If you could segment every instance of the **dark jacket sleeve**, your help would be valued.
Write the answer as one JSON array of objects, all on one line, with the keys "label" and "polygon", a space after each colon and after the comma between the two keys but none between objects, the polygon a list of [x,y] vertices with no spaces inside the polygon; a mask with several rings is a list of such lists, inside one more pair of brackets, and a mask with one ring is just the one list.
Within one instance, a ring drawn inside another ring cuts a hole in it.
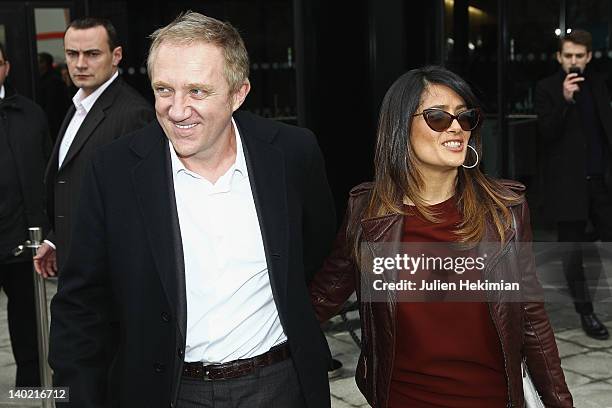
[{"label": "dark jacket sleeve", "polygon": [[75,221],[73,245],[65,267],[59,276],[58,291],[51,303],[51,321],[49,355],[49,363],[54,372],[53,379],[54,386],[70,387],[70,402],[67,406],[83,408],[108,406],[106,394],[109,364],[112,358],[111,350],[114,350],[112,331],[111,301],[112,295],[107,269],[103,201],[94,163],[92,161],[84,177],[83,190]]},{"label": "dark jacket sleeve", "polygon": [[[523,306],[524,316],[524,348],[523,352],[526,359],[527,366],[536,387],[541,396],[546,407],[565,408],[571,408],[573,404],[572,397],[566,384],[553,331],[550,324],[543,302],[524,302]],[[541,292],[541,287],[536,275],[535,266],[535,259],[531,248],[532,236],[528,206],[526,201],[521,207],[519,216],[521,231],[517,231],[520,243],[518,261],[524,276],[523,284],[528,288],[529,293]]]},{"label": "dark jacket sleeve", "polygon": [[121,120],[121,128],[116,130],[114,138],[117,139],[126,135],[134,131],[144,127],[149,123],[155,119],[155,112],[151,106],[143,99],[139,97],[131,107],[126,114],[128,115]]},{"label": "dark jacket sleeve", "polygon": [[47,202],[48,198],[45,193],[46,189],[44,182],[44,173],[46,165],[50,158],[52,151],[53,146],[51,136],[49,129],[46,126],[44,131],[42,131],[41,138],[41,146],[43,154],[45,166],[41,170],[40,176],[41,196],[42,194],[41,202],[42,210],[41,215],[41,219],[40,223],[46,226],[46,228],[43,228],[43,237],[48,236],[50,231],[52,228],[46,209],[48,208]]},{"label": "dark jacket sleeve", "polygon": [[316,271],[320,268],[324,258],[329,252],[336,228],[335,206],[330,188],[326,176],[324,160],[314,135],[311,134],[313,145],[311,153],[311,160],[306,181],[305,197],[303,207],[304,269],[307,283],[311,281]]},{"label": "dark jacket sleeve", "polygon": [[353,205],[354,201],[351,196],[349,200],[348,206],[344,220],[337,234],[332,251],[325,260],[322,268],[318,271],[310,285],[310,294],[312,303],[318,320],[321,322],[328,320],[339,312],[352,293],[355,292],[357,267],[352,255],[348,239],[348,227],[354,220],[354,210]]},{"label": "dark jacket sleeve", "polygon": [[535,92],[535,110],[538,116],[538,130],[542,141],[546,143],[553,142],[562,137],[566,124],[566,119],[570,110],[574,109],[574,105],[565,101],[563,96],[562,83],[558,83],[558,88],[550,89],[557,84],[549,79],[538,82]]},{"label": "dark jacket sleeve", "polygon": [[[45,165],[49,157],[51,142],[46,118],[41,108],[29,101],[20,98],[25,116],[19,118],[20,123],[14,123],[15,128],[13,129],[26,146],[17,147],[19,162],[17,166],[22,188],[26,219],[29,227],[42,227],[43,237],[49,229],[49,223],[45,213],[44,175]],[[28,136],[20,133],[29,132]]]}]

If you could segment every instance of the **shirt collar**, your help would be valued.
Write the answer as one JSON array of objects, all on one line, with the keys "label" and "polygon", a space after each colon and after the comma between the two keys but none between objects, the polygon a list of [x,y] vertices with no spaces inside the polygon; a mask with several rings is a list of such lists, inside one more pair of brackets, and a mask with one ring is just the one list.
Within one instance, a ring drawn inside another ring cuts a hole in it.
[{"label": "shirt collar", "polygon": [[5,95],[5,88],[3,84],[0,89],[0,99],[4,99]]},{"label": "shirt collar", "polygon": [[[221,178],[223,178],[230,172],[232,180],[235,173],[237,173],[243,178],[247,176],[247,167],[240,133],[233,117],[231,119],[236,139],[236,158],[234,163]],[[171,158],[171,162],[173,174],[177,174],[181,172],[184,172],[196,178],[202,178],[195,173],[188,170],[180,160],[169,139],[168,141]]]},{"label": "shirt collar", "polygon": [[241,136],[236,123],[233,117],[231,118],[233,129],[234,127],[234,132],[236,136],[237,153],[236,155],[235,170],[239,172],[242,176],[246,176],[247,174],[246,160],[245,158]]},{"label": "shirt collar", "polygon": [[77,111],[84,110],[86,113],[90,111],[92,107],[100,96],[110,85],[118,76],[118,70],[109,79],[88,96],[85,96],[84,92],[81,87],[77,92],[72,99],[74,104]]}]

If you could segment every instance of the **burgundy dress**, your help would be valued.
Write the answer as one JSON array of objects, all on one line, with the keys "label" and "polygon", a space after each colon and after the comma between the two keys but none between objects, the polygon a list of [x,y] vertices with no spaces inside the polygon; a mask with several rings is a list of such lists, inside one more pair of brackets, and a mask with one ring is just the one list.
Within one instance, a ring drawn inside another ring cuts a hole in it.
[{"label": "burgundy dress", "polygon": [[[506,406],[508,395],[501,345],[486,303],[480,302],[422,302],[418,303],[397,302],[396,349],[390,389],[389,407],[428,408],[440,407],[467,408],[502,408]],[[456,237],[452,232],[460,221],[461,216],[456,207],[456,198],[451,199],[431,207],[444,222],[432,223],[419,216],[405,215],[403,242],[456,242]]]}]

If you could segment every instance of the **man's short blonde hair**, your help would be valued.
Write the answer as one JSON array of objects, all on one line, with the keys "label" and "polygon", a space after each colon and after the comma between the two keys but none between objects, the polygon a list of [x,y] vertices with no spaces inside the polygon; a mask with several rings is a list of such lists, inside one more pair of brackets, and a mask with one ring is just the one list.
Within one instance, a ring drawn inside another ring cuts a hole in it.
[{"label": "man's short blonde hair", "polygon": [[201,14],[196,12],[189,11],[179,16],[167,26],[157,29],[149,37],[152,41],[149,51],[147,62],[147,69],[151,79],[153,64],[157,52],[162,43],[168,43],[182,45],[188,45],[199,42],[211,44],[221,48],[225,61],[224,68],[224,74],[229,86],[230,93],[236,92],[248,80],[249,72],[249,58],[243,41],[239,33],[232,25]]}]

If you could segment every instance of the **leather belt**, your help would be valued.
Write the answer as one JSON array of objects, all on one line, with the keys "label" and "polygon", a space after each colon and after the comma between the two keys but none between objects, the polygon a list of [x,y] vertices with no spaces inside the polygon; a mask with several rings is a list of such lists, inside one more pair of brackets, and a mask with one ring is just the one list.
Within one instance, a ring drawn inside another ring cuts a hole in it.
[{"label": "leather belt", "polygon": [[288,344],[286,342],[272,348],[266,353],[251,358],[236,360],[221,364],[215,364],[205,365],[201,362],[185,362],[183,368],[183,377],[202,380],[222,380],[236,378],[247,375],[255,371],[256,368],[268,366],[285,360],[290,357],[290,352]]}]

